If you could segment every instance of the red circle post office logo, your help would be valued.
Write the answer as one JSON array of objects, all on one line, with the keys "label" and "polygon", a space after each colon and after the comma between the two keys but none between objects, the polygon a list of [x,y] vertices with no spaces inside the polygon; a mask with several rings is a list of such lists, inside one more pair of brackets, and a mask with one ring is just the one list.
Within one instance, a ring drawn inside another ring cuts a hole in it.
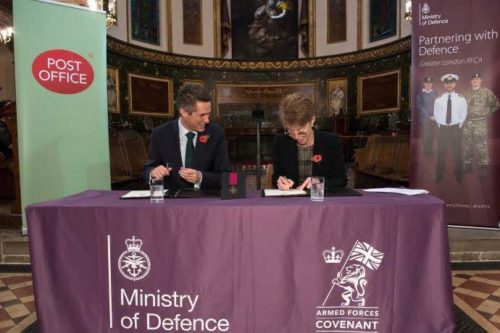
[{"label": "red circle post office logo", "polygon": [[54,49],[43,52],[34,59],[32,66],[32,72],[34,77],[41,86],[51,91],[62,94],[74,94],[79,93],[85,90],[92,84],[94,77],[94,72],[90,63],[84,58],[78,54],[71,51],[59,49]]}]

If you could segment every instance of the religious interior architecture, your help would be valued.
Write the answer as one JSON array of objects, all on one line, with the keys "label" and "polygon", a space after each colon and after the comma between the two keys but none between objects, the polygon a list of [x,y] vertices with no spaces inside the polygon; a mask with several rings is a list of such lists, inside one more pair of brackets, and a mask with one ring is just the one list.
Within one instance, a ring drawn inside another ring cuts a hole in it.
[{"label": "religious interior architecture", "polygon": [[[223,128],[227,142],[231,169],[246,175],[246,191],[272,188],[273,141],[276,135],[285,132],[278,114],[280,100],[297,91],[313,101],[317,129],[339,135],[347,171],[347,187],[352,189],[390,187],[424,187],[438,197],[442,192],[432,186],[443,180],[433,176],[439,147],[436,129],[432,130],[431,148],[432,180],[416,170],[412,155],[424,156],[419,135],[425,131],[416,125],[412,93],[421,82],[433,80],[442,92],[441,76],[446,69],[436,72],[416,73],[412,64],[415,54],[412,33],[416,12],[415,1],[405,0],[53,0],[47,2],[104,12],[106,16],[105,59],[102,67],[94,66],[94,83],[105,82],[101,72],[106,71],[107,103],[106,124],[109,147],[110,190],[149,190],[143,178],[143,168],[148,159],[151,134],[154,128],[180,115],[174,100],[178,92],[186,83],[203,87],[211,96],[211,121]],[[16,47],[16,14],[14,2],[39,0],[0,0],[0,243],[0,285],[0,333],[18,326],[28,332],[36,332],[36,312],[29,270],[2,276],[1,264],[29,264],[31,258],[27,248],[26,225],[21,216],[26,205],[21,201],[20,140],[18,134],[21,102],[16,93],[19,89]],[[470,270],[465,266],[453,269],[452,281],[458,318],[473,318],[456,332],[500,331],[500,271],[491,272],[488,264],[483,272]],[[491,263],[500,261],[500,238],[497,234],[474,234],[470,243],[468,237],[455,230],[449,234],[451,262],[481,261]],[[458,197],[462,192],[462,186],[472,181],[467,169],[458,171],[444,175],[444,181]],[[499,208],[488,200],[490,211],[475,216],[454,212],[451,217],[467,216],[479,226],[481,218],[498,224]],[[2,241],[2,229],[21,229],[25,235]],[[70,132],[86,115],[84,109],[70,121],[64,121]],[[83,28],[74,34],[74,44],[85,44],[86,32]],[[450,148],[446,169],[452,170],[455,151]],[[423,1],[419,1],[418,12],[435,10]],[[459,87],[464,92],[472,72],[467,72]],[[79,56],[90,59],[100,56],[81,51]],[[454,208],[462,208],[460,200],[450,201]],[[472,172],[481,184],[481,169]],[[46,121],[57,122],[61,120],[48,116]],[[48,49],[59,49],[55,41]],[[45,159],[57,159],[56,152]],[[430,43],[426,52],[435,52]],[[3,309],[15,306],[18,312]],[[8,283],[24,285],[10,288]],[[456,81],[452,75],[443,80]],[[35,64],[26,73],[35,72]],[[1,298],[8,290],[10,298]],[[498,204],[499,196],[491,195]]]},{"label": "religious interior architecture", "polygon": [[[280,100],[287,94],[300,91],[315,102],[317,128],[335,132],[342,136],[347,160],[354,161],[353,149],[365,146],[367,136],[372,133],[409,135],[410,123],[409,79],[410,65],[410,23],[404,19],[406,7],[397,1],[382,1],[379,6],[367,0],[345,1],[334,0],[324,1],[309,0],[271,1],[189,0],[185,1],[156,0],[152,1],[116,1],[107,33],[107,73],[109,125],[112,177],[116,187],[138,177],[146,157],[150,132],[155,126],[177,116],[173,100],[179,88],[186,83],[201,85],[212,94],[212,120],[223,127],[229,144],[230,159],[233,167],[255,171],[257,156],[256,140],[257,124],[260,128],[260,156],[263,173],[271,158],[273,136],[282,131],[277,112]],[[13,74],[14,70],[12,42],[1,49],[2,83],[2,100],[15,100]],[[409,165],[402,165],[393,178],[399,184],[408,185]],[[10,0],[2,3],[2,24],[6,27],[12,18]],[[91,2],[83,0],[60,1],[85,7]],[[359,174],[360,181],[371,184],[378,179]],[[261,119],[255,119],[255,110],[263,110]]]},{"label": "religious interior architecture", "polygon": [[[227,0],[201,1],[118,2],[117,23],[108,30],[108,82],[117,82],[108,92],[109,122],[112,128],[131,128],[142,134],[164,121],[176,115],[171,103],[172,97],[183,84],[190,83],[201,85],[213,94],[213,120],[224,128],[229,144],[231,162],[235,166],[256,167],[256,128],[259,121],[261,126],[261,165],[266,165],[271,159],[271,146],[274,135],[282,131],[277,112],[279,101],[286,95],[293,92],[303,92],[315,102],[317,127],[345,136],[347,158],[352,159],[353,146],[364,144],[362,137],[372,133],[394,133],[409,134],[410,120],[408,87],[410,66],[410,24],[404,20],[405,11],[397,1],[382,1],[383,5],[370,7],[370,1],[231,1]],[[263,110],[263,119],[252,117],[257,109]],[[151,96],[162,96],[166,98],[152,100]]]}]

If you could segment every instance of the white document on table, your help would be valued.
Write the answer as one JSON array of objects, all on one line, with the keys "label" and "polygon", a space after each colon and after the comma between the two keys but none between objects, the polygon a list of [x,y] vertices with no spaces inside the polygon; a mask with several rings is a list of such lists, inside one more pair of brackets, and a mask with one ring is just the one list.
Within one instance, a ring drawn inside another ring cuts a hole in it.
[{"label": "white document on table", "polygon": [[424,189],[413,189],[399,188],[385,187],[383,188],[377,188],[363,189],[363,191],[369,192],[390,193],[394,193],[406,195],[412,195],[427,194],[430,192]]},{"label": "white document on table", "polygon": [[[135,191],[131,191],[125,194],[120,197],[122,199],[126,199],[145,198],[149,198],[150,196],[150,190],[133,190]],[[164,190],[164,195],[167,191],[168,190]]]},{"label": "white document on table", "polygon": [[270,189],[264,189],[264,196],[267,197],[288,196],[305,196],[309,194],[304,190],[294,189],[287,190],[271,189]]}]

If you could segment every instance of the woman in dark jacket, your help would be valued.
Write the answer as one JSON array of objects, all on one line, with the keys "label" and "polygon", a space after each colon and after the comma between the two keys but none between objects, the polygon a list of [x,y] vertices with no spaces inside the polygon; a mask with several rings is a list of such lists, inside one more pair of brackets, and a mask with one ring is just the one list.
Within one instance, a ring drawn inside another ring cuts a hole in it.
[{"label": "woman in dark jacket", "polygon": [[313,103],[310,99],[298,93],[294,93],[285,97],[281,102],[279,111],[280,119],[285,130],[285,134],[276,135],[273,146],[273,162],[274,166],[273,185],[282,190],[287,190],[296,187],[300,189],[310,188],[310,176],[325,176],[325,188],[342,188],[346,186],[347,182],[346,172],[341,142],[338,135],[313,129],[315,120]]}]

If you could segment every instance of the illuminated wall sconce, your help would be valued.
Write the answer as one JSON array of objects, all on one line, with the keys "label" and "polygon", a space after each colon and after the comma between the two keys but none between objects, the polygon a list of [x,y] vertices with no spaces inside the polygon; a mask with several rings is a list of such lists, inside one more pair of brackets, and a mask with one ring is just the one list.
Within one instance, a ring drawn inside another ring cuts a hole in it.
[{"label": "illuminated wall sconce", "polygon": [[117,22],[116,11],[116,0],[87,0],[87,5],[90,9],[95,10],[102,10],[106,11],[106,28],[108,29]]},{"label": "illuminated wall sconce", "polygon": [[6,44],[10,42],[13,36],[14,31],[12,27],[8,26],[10,27],[7,27],[0,29],[0,44]]},{"label": "illuminated wall sconce", "polygon": [[404,17],[407,22],[412,23],[412,1],[410,0],[406,0],[405,5],[405,15]]}]

